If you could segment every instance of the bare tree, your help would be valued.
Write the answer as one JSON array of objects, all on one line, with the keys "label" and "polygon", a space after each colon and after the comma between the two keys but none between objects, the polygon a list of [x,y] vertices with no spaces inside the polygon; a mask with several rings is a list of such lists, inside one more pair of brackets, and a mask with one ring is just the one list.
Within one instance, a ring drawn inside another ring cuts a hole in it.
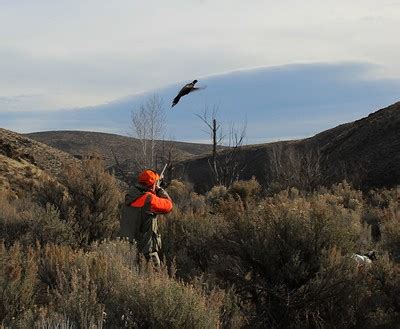
[{"label": "bare tree", "polygon": [[112,147],[110,147],[110,151],[114,159],[116,167],[114,168],[117,170],[119,178],[123,180],[126,184],[130,185],[131,184],[131,180],[129,176],[123,169]]},{"label": "bare tree", "polygon": [[140,148],[135,157],[135,161],[138,169],[153,168],[155,167],[156,157],[156,151],[159,141],[164,134],[165,130],[165,113],[162,100],[158,95],[151,95],[136,111],[132,111],[132,127],[135,137],[139,140]]},{"label": "bare tree", "polygon": [[311,190],[315,188],[323,183],[322,166],[322,157],[321,152],[319,148],[310,149],[306,150],[305,154],[304,154],[302,163],[303,165],[303,171],[301,176],[303,180],[302,184],[306,189]]},{"label": "bare tree", "polygon": [[246,161],[241,157],[242,153],[242,148],[244,144],[246,136],[247,128],[246,122],[240,127],[236,127],[235,124],[231,123],[229,129],[227,137],[228,141],[227,145],[227,149],[222,151],[217,160],[217,165],[218,175],[219,179],[218,184],[223,185],[227,187],[231,186],[235,181],[239,180],[241,174],[246,167]]},{"label": "bare tree", "polygon": [[158,170],[164,167],[166,163],[167,165],[164,175],[165,183],[167,184],[171,182],[173,178],[174,169],[177,163],[183,160],[182,154],[177,148],[174,137],[170,137],[167,143],[163,137],[161,144],[161,150],[159,147],[156,159],[156,164],[155,169]]},{"label": "bare tree", "polygon": [[207,129],[202,131],[209,134],[212,141],[213,148],[212,153],[212,157],[210,165],[213,176],[216,184],[219,180],[218,174],[217,157],[217,149],[222,143],[224,137],[222,134],[222,130],[220,124],[217,124],[217,119],[216,119],[218,111],[218,106],[213,105],[212,110],[211,117],[209,117],[209,109],[208,105],[206,105],[202,114],[194,114],[206,125]]},{"label": "bare tree", "polygon": [[[205,124],[206,128],[205,132],[210,135],[213,147],[211,160],[208,162],[213,176],[214,184],[223,185],[228,187],[235,181],[239,179],[240,174],[244,169],[245,165],[244,161],[240,161],[240,152],[245,140],[246,134],[246,123],[242,128],[238,128],[232,123],[229,128],[227,136],[223,134],[221,125],[217,121],[218,106],[213,105],[212,109],[211,118],[209,114],[210,107],[206,106],[202,115],[196,114],[197,117]],[[222,146],[227,137],[228,140],[226,149],[218,153],[218,147]]]},{"label": "bare tree", "polygon": [[320,150],[318,148],[314,149],[309,148],[301,149],[293,145],[287,144],[282,142],[273,144],[269,158],[269,165],[267,168],[267,172],[270,182],[278,183],[281,188],[294,187],[310,190],[318,186],[322,181],[322,173],[321,164],[322,158]]},{"label": "bare tree", "polygon": [[178,151],[175,144],[173,143],[168,147],[166,157],[164,164],[165,163],[169,164],[167,165],[165,176],[167,184],[172,181],[175,168],[176,164],[180,161],[182,161],[182,154],[178,152]]}]

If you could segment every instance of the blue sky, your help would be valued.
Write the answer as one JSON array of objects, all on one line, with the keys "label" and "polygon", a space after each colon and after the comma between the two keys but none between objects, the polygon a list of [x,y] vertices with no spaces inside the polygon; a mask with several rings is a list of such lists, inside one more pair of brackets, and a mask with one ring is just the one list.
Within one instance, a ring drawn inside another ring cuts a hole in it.
[{"label": "blue sky", "polygon": [[[282,128],[297,124],[300,120],[293,113],[309,113],[309,99],[316,99],[310,83],[305,84],[304,79],[313,72],[312,66],[321,71],[321,63],[325,65],[324,76],[339,74],[340,78],[325,79],[326,85],[317,79],[319,87],[323,86],[337,93],[323,106],[332,107],[313,120],[322,124],[308,129],[312,132],[372,110],[396,99],[396,82],[400,75],[400,47],[396,33],[400,24],[400,1],[372,0],[309,0],[305,1],[287,0],[280,1],[256,0],[243,1],[235,0],[157,0],[140,1],[130,0],[109,1],[101,0],[34,0],[0,0],[0,126],[21,131],[72,128],[66,124],[56,123],[47,111],[69,112],[73,109],[99,105],[145,92],[164,92],[166,87],[197,78],[201,80],[215,79],[222,73],[258,67],[277,68],[274,72],[260,69],[274,87],[280,86],[279,93],[295,93],[295,85],[288,86],[287,68],[296,63],[308,63],[307,70],[297,70],[293,81],[308,87],[302,91],[302,96],[274,97],[270,103],[276,108],[297,108],[289,117],[282,110],[274,113],[274,128],[280,121],[284,123],[274,136],[253,136],[252,140],[307,134],[305,130],[281,132]],[[208,87],[207,92],[195,97],[196,101],[230,104],[229,91],[217,99]],[[85,125],[88,129],[117,132],[118,128],[103,121],[92,120],[91,125]],[[265,99],[256,96],[251,104],[251,113],[265,113]],[[346,116],[339,114],[338,106],[356,114]],[[174,134],[177,139],[190,138],[187,134]],[[256,126],[247,118],[251,131],[257,131]],[[340,85],[340,81],[352,91],[351,96]],[[219,86],[228,86],[230,81],[220,80]],[[365,97],[368,90],[366,101],[362,103],[357,97]],[[356,79],[349,83],[356,67]],[[136,105],[133,101],[125,106],[132,108]],[[351,110],[350,103],[359,104]],[[234,115],[235,121],[243,119]],[[285,85],[278,85],[281,78]],[[245,73],[239,79],[245,81]]]},{"label": "blue sky", "polygon": [[350,63],[321,64],[303,64],[256,68],[249,70],[240,70],[204,78],[198,83],[208,88],[183,97],[176,107],[170,109],[171,101],[182,85],[174,84],[145,93],[125,97],[102,105],[55,111],[28,111],[0,112],[0,121],[11,129],[24,132],[63,129],[101,131],[126,135],[134,132],[130,127],[131,113],[139,108],[150,97],[155,93],[162,100],[166,114],[166,138],[189,141],[208,142],[208,137],[203,131],[203,123],[194,115],[203,113],[205,106],[218,106],[218,118],[226,132],[231,124],[242,125],[247,124],[247,143],[259,143],[275,140],[294,139],[309,136],[342,123],[358,119],[399,99],[400,80],[384,78],[375,78],[371,77],[377,68],[373,64]]}]

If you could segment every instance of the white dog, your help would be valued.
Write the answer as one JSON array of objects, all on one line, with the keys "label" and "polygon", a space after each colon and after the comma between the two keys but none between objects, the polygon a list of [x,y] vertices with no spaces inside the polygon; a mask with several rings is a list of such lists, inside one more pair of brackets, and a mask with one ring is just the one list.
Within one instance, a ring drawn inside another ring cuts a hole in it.
[{"label": "white dog", "polygon": [[369,252],[363,255],[357,254],[356,253],[351,256],[351,258],[355,260],[359,266],[371,266],[369,265],[373,262],[372,261],[377,259],[376,256],[375,251],[369,251]]}]

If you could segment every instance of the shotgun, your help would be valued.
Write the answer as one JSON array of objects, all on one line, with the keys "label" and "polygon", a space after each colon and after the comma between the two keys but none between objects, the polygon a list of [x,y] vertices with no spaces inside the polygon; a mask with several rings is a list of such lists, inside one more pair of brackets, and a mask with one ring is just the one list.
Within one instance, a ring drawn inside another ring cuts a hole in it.
[{"label": "shotgun", "polygon": [[161,182],[164,178],[164,173],[168,165],[168,163],[166,163],[163,168],[159,176],[159,178],[157,182],[157,187],[160,187]]}]

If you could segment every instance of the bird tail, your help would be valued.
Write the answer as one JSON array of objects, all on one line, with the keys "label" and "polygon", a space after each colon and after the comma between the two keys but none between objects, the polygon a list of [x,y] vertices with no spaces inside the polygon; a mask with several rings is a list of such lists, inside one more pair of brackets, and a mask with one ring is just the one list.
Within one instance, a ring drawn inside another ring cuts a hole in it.
[{"label": "bird tail", "polygon": [[171,108],[172,108],[179,102],[180,98],[181,97],[175,97],[172,103]]}]

